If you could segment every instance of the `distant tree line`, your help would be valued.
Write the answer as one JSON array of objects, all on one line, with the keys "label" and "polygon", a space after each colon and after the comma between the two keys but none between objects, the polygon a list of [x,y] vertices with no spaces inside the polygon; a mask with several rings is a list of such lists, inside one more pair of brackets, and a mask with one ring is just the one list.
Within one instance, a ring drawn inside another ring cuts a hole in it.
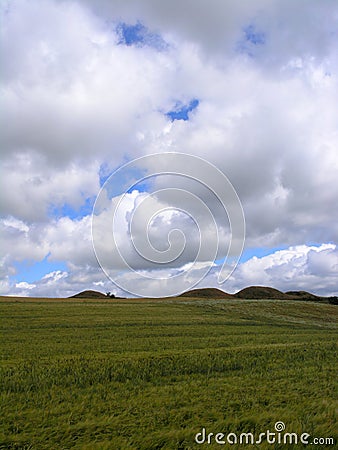
[{"label": "distant tree line", "polygon": [[116,294],[114,294],[109,291],[107,293],[106,291],[106,296],[109,298],[116,298],[115,295]]}]

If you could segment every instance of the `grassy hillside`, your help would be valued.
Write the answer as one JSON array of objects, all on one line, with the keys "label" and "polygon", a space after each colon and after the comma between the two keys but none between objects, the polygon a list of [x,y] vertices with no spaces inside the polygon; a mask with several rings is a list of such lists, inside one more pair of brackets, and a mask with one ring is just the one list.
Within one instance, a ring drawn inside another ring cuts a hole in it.
[{"label": "grassy hillside", "polygon": [[70,297],[71,298],[75,298],[100,299],[106,298],[108,297],[104,294],[100,292],[91,290],[86,290],[82,292],[81,292]]},{"label": "grassy hillside", "polygon": [[[273,431],[276,421],[283,421],[288,432],[307,433],[314,437],[334,437],[337,441],[337,325],[338,307],[327,304],[272,300],[184,299],[146,300],[85,300],[3,299],[0,303],[2,333],[0,342],[2,358],[1,371],[1,403],[3,410],[1,417],[0,449],[141,449],[174,449],[221,448],[216,444],[197,444],[194,439],[204,426],[208,432],[236,433],[251,432],[258,436],[260,432]],[[292,449],[294,445],[270,444],[262,443],[257,448]],[[311,449],[333,448],[335,446],[311,445]],[[256,448],[237,444],[222,448]]]}]

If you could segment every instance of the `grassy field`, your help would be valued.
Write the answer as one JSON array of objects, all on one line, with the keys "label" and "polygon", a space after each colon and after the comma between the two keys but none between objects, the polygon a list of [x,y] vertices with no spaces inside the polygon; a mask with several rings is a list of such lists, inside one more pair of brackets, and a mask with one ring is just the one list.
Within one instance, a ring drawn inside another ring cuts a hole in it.
[{"label": "grassy field", "polygon": [[[12,298],[0,300],[1,348],[1,418],[0,449],[135,449],[258,448],[262,449],[337,448],[337,328],[338,306],[306,302],[266,300],[165,299],[161,300],[21,300]],[[218,445],[211,436],[212,443],[197,444],[194,437],[205,427],[207,433],[239,434],[252,432],[256,436],[269,430],[273,433],[276,421],[284,422],[287,432],[310,434],[309,443],[314,438],[334,437],[336,445],[300,445],[277,443]]]}]

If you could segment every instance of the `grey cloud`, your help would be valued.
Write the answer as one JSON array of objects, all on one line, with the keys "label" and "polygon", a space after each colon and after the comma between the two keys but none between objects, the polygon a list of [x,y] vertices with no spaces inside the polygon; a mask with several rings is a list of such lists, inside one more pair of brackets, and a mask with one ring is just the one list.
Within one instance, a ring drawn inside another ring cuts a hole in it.
[{"label": "grey cloud", "polygon": [[335,22],[338,14],[336,0],[301,0],[296,2],[292,0],[243,0],[239,2],[229,0],[193,1],[195,0],[179,1],[133,0],[126,2],[122,0],[100,0],[96,1],[86,0],[87,6],[99,16],[109,17],[114,20],[121,18],[132,23],[141,20],[150,28],[178,39],[192,42],[198,45],[204,54],[222,59],[226,55],[233,54],[241,40],[245,39],[245,29],[251,25],[260,33],[265,35],[264,45],[258,46],[251,46],[250,51],[264,63],[266,67],[285,64],[292,58],[314,56],[322,60],[333,51],[332,40],[333,36],[337,37]]},{"label": "grey cloud", "polygon": [[2,171],[2,182],[1,203],[2,215],[11,216],[30,223],[45,222],[49,220],[54,208],[61,208],[66,204],[76,210],[81,206],[88,197],[95,196],[99,189],[98,164],[90,161],[81,165],[73,163],[61,171],[50,165],[49,161],[33,153],[15,154],[3,160]]}]

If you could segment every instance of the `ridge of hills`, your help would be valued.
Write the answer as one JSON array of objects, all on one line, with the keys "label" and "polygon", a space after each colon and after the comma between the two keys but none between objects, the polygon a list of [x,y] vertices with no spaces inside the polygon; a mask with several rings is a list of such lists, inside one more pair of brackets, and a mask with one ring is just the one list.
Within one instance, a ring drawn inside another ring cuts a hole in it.
[{"label": "ridge of hills", "polygon": [[250,286],[241,290],[234,294],[230,294],[215,288],[208,288],[191,290],[180,295],[180,297],[224,298],[243,299],[268,299],[291,300],[323,301],[327,298],[321,297],[305,291],[293,291],[283,292],[275,288],[264,286]]},{"label": "ridge of hills", "polygon": [[[183,293],[176,297],[197,298],[231,299],[266,299],[289,300],[318,301],[326,301],[330,300],[330,297],[323,297],[304,291],[291,291],[283,292],[275,288],[264,286],[250,286],[241,290],[234,294],[230,294],[220,289],[214,288],[200,288],[191,290]],[[77,298],[98,299],[109,298],[108,296],[100,292],[91,290],[85,290],[68,298]]]}]

